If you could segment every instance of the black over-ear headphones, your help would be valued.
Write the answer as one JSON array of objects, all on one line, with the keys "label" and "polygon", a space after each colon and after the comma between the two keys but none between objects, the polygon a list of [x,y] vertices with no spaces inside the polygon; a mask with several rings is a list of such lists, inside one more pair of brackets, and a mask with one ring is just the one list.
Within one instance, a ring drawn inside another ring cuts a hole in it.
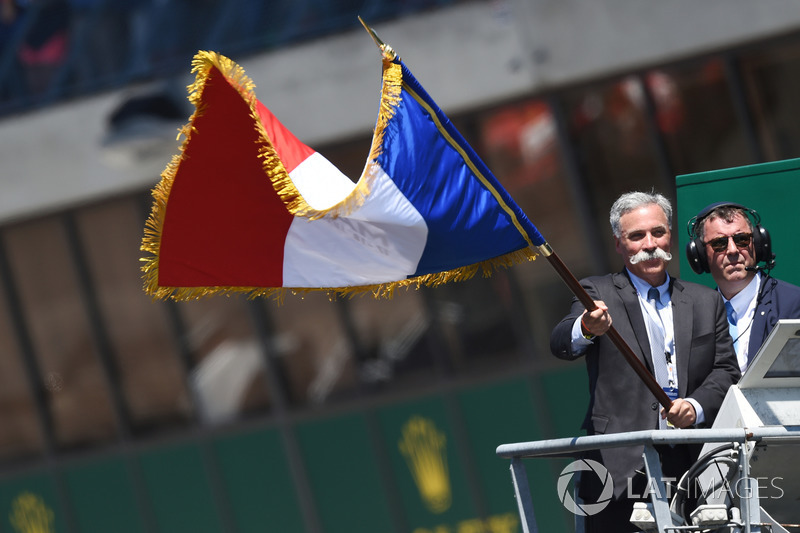
[{"label": "black over-ear headphones", "polygon": [[754,210],[737,203],[727,202],[717,202],[707,206],[688,222],[687,228],[690,238],[686,248],[687,259],[693,271],[698,274],[710,272],[708,257],[706,251],[705,243],[701,240],[698,229],[708,215],[717,208],[724,207],[729,207],[741,209],[750,216],[753,227],[753,244],[756,264],[760,262],[766,262],[766,270],[773,269],[776,257],[771,248],[771,239],[767,230],[760,225],[760,215]]}]

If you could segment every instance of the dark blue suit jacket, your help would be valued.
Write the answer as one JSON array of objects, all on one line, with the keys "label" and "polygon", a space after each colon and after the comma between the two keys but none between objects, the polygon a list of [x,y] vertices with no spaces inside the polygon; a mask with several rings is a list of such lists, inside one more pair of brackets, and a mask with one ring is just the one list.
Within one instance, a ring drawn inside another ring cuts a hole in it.
[{"label": "dark blue suit jacket", "polygon": [[758,350],[779,319],[793,319],[800,318],[800,287],[772,277],[762,278],[762,284],[750,335],[748,355],[748,365],[755,356]]}]

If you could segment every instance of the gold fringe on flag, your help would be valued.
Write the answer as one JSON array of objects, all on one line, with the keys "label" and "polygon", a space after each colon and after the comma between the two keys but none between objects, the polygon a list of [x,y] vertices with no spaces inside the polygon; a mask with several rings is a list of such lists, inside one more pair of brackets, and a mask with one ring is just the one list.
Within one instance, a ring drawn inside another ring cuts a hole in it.
[{"label": "gold fringe on flag", "polygon": [[212,51],[199,51],[192,61],[192,72],[197,78],[188,86],[189,98],[195,109],[187,124],[180,131],[178,137],[184,136],[179,154],[174,156],[161,175],[161,180],[152,191],[154,201],[145,227],[141,250],[151,255],[141,259],[145,292],[157,299],[170,298],[177,301],[193,300],[213,295],[245,294],[249,298],[270,297],[282,302],[287,293],[326,292],[333,298],[339,295],[350,296],[371,294],[376,298],[391,298],[397,289],[426,286],[434,287],[446,283],[469,280],[479,272],[486,278],[496,269],[535,259],[537,254],[534,248],[529,247],[478,263],[443,272],[424,275],[392,282],[363,286],[304,288],[216,286],[210,287],[160,287],[158,280],[158,259],[168,198],[186,147],[194,131],[193,126],[195,119],[204,113],[202,94],[212,67],[217,68],[236,89],[250,108],[250,114],[258,134],[259,154],[265,174],[292,215],[312,219],[343,216],[362,206],[373,182],[373,163],[382,154],[385,131],[400,102],[403,82],[401,65],[385,55],[383,59],[383,80],[381,90],[379,111],[367,164],[353,191],[342,201],[325,210],[314,209],[304,199],[292,181],[269,138],[258,114],[254,83],[240,66],[225,56]]}]

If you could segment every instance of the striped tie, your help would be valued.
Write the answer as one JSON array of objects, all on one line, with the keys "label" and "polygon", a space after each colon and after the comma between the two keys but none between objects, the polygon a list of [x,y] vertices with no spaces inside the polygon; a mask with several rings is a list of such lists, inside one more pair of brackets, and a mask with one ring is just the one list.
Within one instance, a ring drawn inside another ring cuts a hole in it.
[{"label": "striped tie", "polygon": [[[655,288],[650,288],[647,295],[649,304],[655,309],[658,320],[654,320],[650,313],[645,313],[649,322],[651,355],[654,372],[656,380],[661,387],[664,388],[669,386],[669,380],[666,359],[665,335],[663,323],[661,320],[659,311],[661,307],[659,291]],[[660,429],[667,429],[666,420],[662,420],[659,413],[658,418]]]}]

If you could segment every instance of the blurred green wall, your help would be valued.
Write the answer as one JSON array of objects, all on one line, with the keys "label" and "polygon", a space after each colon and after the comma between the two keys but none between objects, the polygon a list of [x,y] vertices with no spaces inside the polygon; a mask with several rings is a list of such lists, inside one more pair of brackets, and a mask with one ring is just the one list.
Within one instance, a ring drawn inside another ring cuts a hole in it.
[{"label": "blurred green wall", "polygon": [[[315,521],[323,533],[512,533],[521,531],[507,460],[496,457],[495,450],[499,444],[578,435],[586,404],[586,377],[582,363],[534,376],[524,376],[429,394],[379,406],[363,405],[334,415],[295,421],[288,426],[302,460],[303,474],[293,470],[285,452],[285,434],[275,427],[255,427],[218,433],[55,464],[0,482],[0,532],[39,533],[134,533],[303,532],[308,528],[298,496],[297,475],[303,475]],[[556,532],[572,530],[571,518],[557,499],[556,482],[564,460],[529,460],[527,467],[540,531]]]}]

